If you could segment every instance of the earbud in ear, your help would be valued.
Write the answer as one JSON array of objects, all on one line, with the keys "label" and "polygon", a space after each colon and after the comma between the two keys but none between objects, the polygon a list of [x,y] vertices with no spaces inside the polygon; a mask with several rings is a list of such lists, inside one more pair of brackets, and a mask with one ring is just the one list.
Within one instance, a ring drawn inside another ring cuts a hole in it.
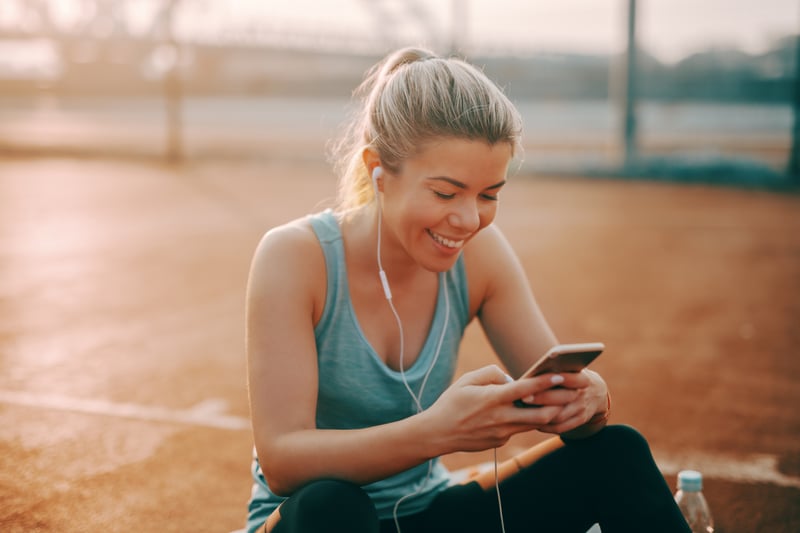
[{"label": "earbud in ear", "polygon": [[379,193],[378,184],[378,178],[382,175],[383,171],[380,166],[376,166],[372,172],[372,180],[374,191],[376,198],[378,197],[378,191]]}]

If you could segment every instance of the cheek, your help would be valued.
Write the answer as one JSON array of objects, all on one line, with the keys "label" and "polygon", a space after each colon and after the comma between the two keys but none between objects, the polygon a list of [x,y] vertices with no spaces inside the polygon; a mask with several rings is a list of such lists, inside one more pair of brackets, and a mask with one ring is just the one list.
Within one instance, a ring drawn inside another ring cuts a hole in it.
[{"label": "cheek", "polygon": [[481,207],[479,211],[480,229],[482,229],[491,224],[494,220],[497,214],[498,208],[499,207],[498,202],[494,201],[487,204]]},{"label": "cheek", "polygon": [[443,204],[426,195],[419,195],[411,199],[406,205],[406,212],[410,217],[427,226],[438,224],[442,216],[446,216],[448,212]]}]

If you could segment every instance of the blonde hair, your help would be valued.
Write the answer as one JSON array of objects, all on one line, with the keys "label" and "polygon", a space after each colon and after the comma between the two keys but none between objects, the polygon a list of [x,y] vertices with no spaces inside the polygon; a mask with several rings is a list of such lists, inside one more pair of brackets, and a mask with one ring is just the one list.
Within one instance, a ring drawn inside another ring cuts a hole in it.
[{"label": "blonde hair", "polygon": [[392,172],[399,171],[405,159],[415,154],[429,141],[439,138],[454,138],[485,141],[491,145],[508,141],[514,154],[521,148],[522,120],[515,107],[497,86],[475,67],[459,58],[440,58],[428,50],[417,48],[404,48],[389,55],[371,69],[353,95],[361,106],[347,125],[344,136],[333,148],[336,169],[339,176],[338,208],[344,210],[366,204],[374,198],[371,180],[362,158],[364,149],[369,147],[376,151],[383,167]]}]

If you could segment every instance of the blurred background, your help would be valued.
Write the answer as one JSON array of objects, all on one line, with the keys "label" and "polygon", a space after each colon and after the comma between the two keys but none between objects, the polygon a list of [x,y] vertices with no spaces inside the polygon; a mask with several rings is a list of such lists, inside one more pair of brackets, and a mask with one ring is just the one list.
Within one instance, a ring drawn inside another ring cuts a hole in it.
[{"label": "blurred background", "polygon": [[795,0],[672,0],[566,0],[562,1],[474,0],[361,0],[284,2],[191,0],[4,0],[0,6],[0,149],[9,153],[160,155],[173,159],[204,157],[249,157],[308,148],[306,156],[319,155],[323,144],[344,116],[348,97],[368,67],[394,47],[418,43],[444,54],[458,54],[483,67],[519,106],[526,120],[526,162],[539,171],[617,173],[622,162],[629,173],[712,178],[721,173],[730,179],[773,180],[785,172],[792,156],[799,8]]},{"label": "blurred background", "polygon": [[[523,114],[525,157],[508,186],[497,221],[520,257],[541,307],[562,342],[604,341],[609,350],[594,365],[614,390],[614,422],[633,424],[645,434],[671,487],[680,468],[700,469],[719,533],[800,532],[800,357],[800,232],[798,82],[800,3],[790,0],[0,0],[0,529],[3,533],[125,531],[228,533],[243,526],[250,489],[251,437],[244,351],[244,302],[250,258],[265,230],[318,209],[336,190],[325,148],[350,110],[350,95],[367,69],[393,48],[414,44],[467,58],[501,85]],[[459,372],[496,361],[479,328],[471,324],[461,348]],[[447,456],[444,464],[456,469],[491,460],[490,452]],[[543,438],[528,432],[497,451],[503,460]]]}]

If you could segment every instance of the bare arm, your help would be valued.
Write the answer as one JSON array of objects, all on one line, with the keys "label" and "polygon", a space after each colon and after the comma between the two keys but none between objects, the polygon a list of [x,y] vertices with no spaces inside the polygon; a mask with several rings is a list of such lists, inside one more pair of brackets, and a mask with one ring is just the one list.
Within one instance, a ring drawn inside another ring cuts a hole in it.
[{"label": "bare arm", "polygon": [[[467,268],[477,287],[475,294],[478,317],[489,341],[500,359],[514,377],[518,377],[537,359],[558,341],[545,319],[535,300],[524,271],[510,245],[497,227],[489,226],[472,243],[467,260]],[[577,374],[564,376],[566,381],[556,389],[539,394],[533,401],[538,405],[559,405],[563,408],[551,421],[538,429],[546,432],[564,434],[583,425],[596,415],[601,415],[608,410],[607,387],[602,378],[596,372],[586,370]],[[573,433],[584,435],[584,430]]]},{"label": "bare arm", "polygon": [[470,243],[470,249],[465,254],[467,268],[470,279],[470,294],[482,327],[496,353],[513,377],[518,377],[536,360],[558,341],[537,304],[522,266],[505,238],[497,227],[493,225],[488,227]]}]

